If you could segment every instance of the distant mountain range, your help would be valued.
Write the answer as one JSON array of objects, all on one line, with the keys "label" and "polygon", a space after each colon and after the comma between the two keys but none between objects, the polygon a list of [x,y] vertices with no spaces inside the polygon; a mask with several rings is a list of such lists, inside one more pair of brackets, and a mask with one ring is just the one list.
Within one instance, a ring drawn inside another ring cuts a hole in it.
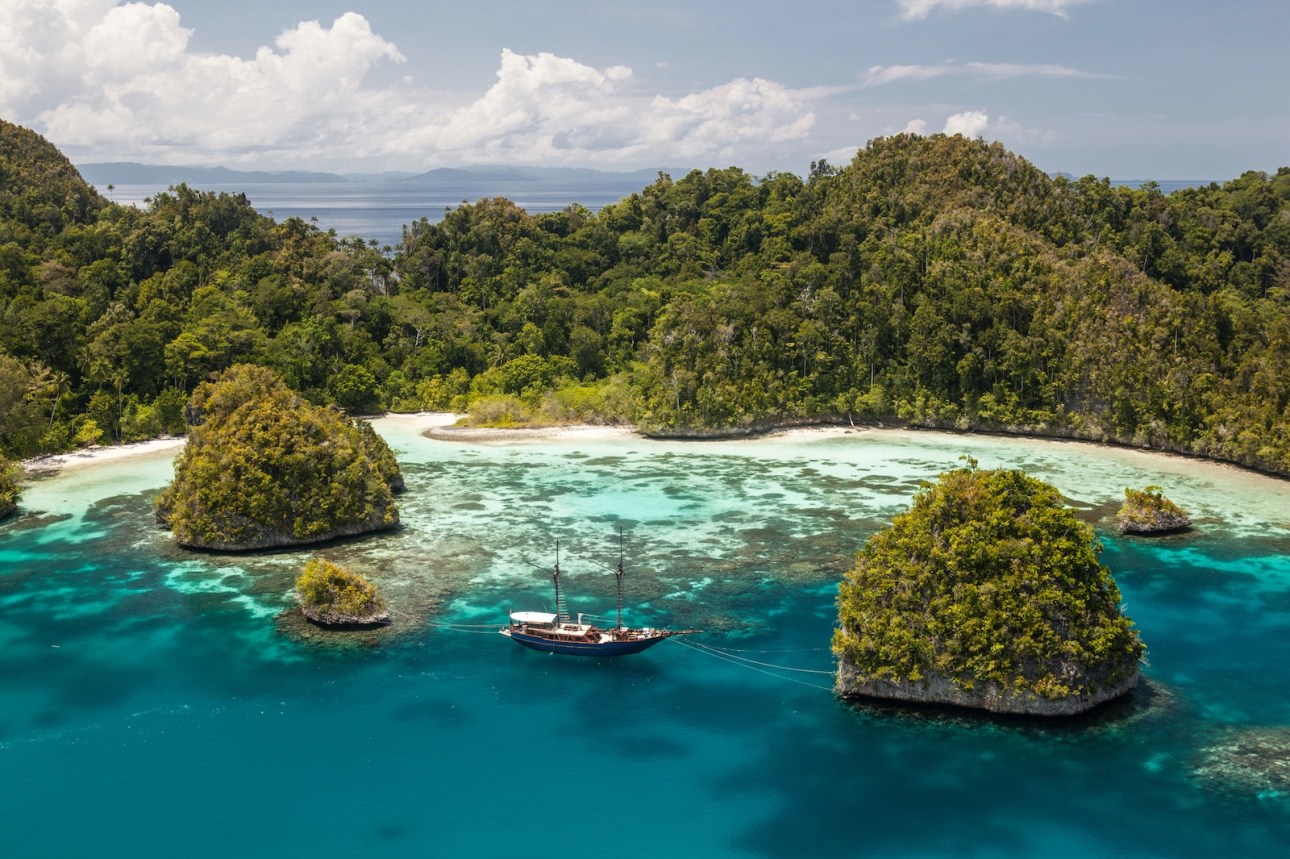
[{"label": "distant mountain range", "polygon": [[564,186],[595,185],[602,186],[607,182],[621,183],[635,187],[644,187],[655,180],[659,172],[666,172],[678,179],[688,173],[688,168],[662,170],[655,168],[624,172],[604,171],[582,168],[483,166],[440,168],[421,173],[399,172],[341,174],[309,171],[243,171],[226,168],[185,165],[152,165],[133,162],[94,162],[75,165],[85,180],[101,188],[107,185],[167,185],[185,183],[205,185],[246,184],[338,183],[355,182],[377,183],[386,182],[423,185],[506,184],[537,182],[559,183]]},{"label": "distant mountain range", "polygon": [[307,171],[242,171],[219,167],[184,166],[180,165],[151,165],[133,162],[106,162],[75,165],[87,182],[101,187],[110,184],[175,184],[183,182],[205,184],[248,183],[312,183],[349,181],[345,177],[330,173]]}]

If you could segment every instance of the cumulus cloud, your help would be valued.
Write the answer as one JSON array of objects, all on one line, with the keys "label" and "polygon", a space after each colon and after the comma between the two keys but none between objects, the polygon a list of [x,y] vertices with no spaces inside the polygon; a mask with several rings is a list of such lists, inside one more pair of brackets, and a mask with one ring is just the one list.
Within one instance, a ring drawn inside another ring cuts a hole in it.
[{"label": "cumulus cloud", "polygon": [[309,20],[287,30],[248,59],[190,50],[191,31],[168,4],[111,0],[5,0],[0,6],[0,115],[36,128],[75,156],[183,163],[343,166],[357,162],[410,168],[472,161],[620,165],[659,163],[671,159],[752,159],[767,147],[804,137],[816,122],[812,106],[820,94],[789,89],[771,80],[741,78],[673,98],[642,92],[629,67],[598,68],[548,53],[525,55],[502,49],[495,83],[472,94],[417,87],[410,79],[387,86],[368,82],[374,67],[405,60],[397,46],[374,32],[363,15],[348,12],[327,25]]},{"label": "cumulus cloud", "polygon": [[917,82],[951,76],[970,76],[984,79],[997,80],[1020,77],[1033,77],[1086,79],[1107,78],[1111,76],[1053,64],[1024,64],[971,62],[963,63],[948,62],[934,65],[919,64],[911,65],[874,66],[868,69],[863,86],[873,87],[908,81]]},{"label": "cumulus cloud", "polygon": [[816,119],[807,98],[772,81],[739,79],[675,99],[634,93],[632,70],[617,65],[599,70],[571,59],[544,53],[528,57],[503,49],[497,82],[477,100],[444,116],[416,124],[395,137],[391,149],[407,151],[418,149],[434,152],[439,160],[457,163],[511,161],[602,165],[656,163],[670,159],[732,158],[762,146],[805,137]]},{"label": "cumulus cloud", "polygon": [[989,117],[984,111],[972,110],[952,115],[947,118],[943,131],[948,135],[960,134],[966,137],[976,137],[982,135],[989,125]]},{"label": "cumulus cloud", "polygon": [[850,164],[855,158],[858,152],[858,147],[854,146],[847,146],[838,148],[824,154],[823,160],[834,166],[845,166]]},{"label": "cumulus cloud", "polygon": [[973,7],[985,7],[1000,10],[1038,11],[1065,17],[1068,9],[1088,0],[897,0],[901,18],[905,20],[923,20],[939,9],[956,12]]},{"label": "cumulus cloud", "polygon": [[[1009,146],[1043,147],[1057,142],[1059,135],[1048,129],[1028,127],[1008,115],[992,116],[983,110],[969,110],[947,116],[940,132],[949,135],[959,134],[969,137],[985,137],[1004,141]],[[923,118],[910,119],[902,128],[897,129],[894,125],[886,129],[884,133],[898,133],[924,135],[930,133],[931,124]]]}]

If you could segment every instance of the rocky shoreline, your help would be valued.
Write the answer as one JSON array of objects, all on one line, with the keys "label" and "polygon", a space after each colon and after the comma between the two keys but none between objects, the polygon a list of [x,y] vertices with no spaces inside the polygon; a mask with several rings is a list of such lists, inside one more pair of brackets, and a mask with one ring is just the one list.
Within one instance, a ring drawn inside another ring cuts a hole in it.
[{"label": "rocky shoreline", "polygon": [[932,674],[919,681],[867,680],[860,677],[857,668],[844,659],[839,661],[835,693],[845,699],[876,699],[977,709],[997,714],[1054,717],[1077,716],[1135,689],[1141,674],[1135,666],[1129,677],[1116,684],[1097,689],[1093,692],[1055,699],[1048,699],[1027,690],[1016,691],[1003,688],[994,683],[981,684],[981,688],[968,691],[954,684],[949,678]]},{"label": "rocky shoreline", "polygon": [[392,621],[390,613],[385,607],[363,615],[347,614],[333,610],[301,604],[300,609],[301,613],[308,621],[328,629],[349,630],[362,630],[391,625]]}]

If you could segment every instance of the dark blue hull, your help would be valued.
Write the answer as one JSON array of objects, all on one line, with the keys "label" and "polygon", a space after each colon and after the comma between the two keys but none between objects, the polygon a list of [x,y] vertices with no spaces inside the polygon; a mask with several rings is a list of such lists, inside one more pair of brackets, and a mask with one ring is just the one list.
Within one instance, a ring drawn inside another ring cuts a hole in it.
[{"label": "dark blue hull", "polygon": [[517,643],[529,648],[543,652],[568,655],[611,657],[638,653],[669,637],[664,635],[625,641],[611,641],[601,643],[553,640],[515,631],[509,631],[508,636]]}]

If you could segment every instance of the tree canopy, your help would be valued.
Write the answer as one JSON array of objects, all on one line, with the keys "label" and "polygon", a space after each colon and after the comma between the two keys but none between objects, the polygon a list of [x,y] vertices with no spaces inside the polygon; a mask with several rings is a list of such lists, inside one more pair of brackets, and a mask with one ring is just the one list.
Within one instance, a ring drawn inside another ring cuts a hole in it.
[{"label": "tree canopy", "polygon": [[238,363],[268,366],[307,401],[356,413],[442,409],[474,412],[480,421],[623,421],[658,434],[724,433],[787,422],[878,420],[933,427],[1003,429],[1184,451],[1290,474],[1290,167],[1163,195],[1157,187],[1126,188],[1095,177],[1053,179],[1000,145],[956,136],[897,135],[872,141],[840,169],[819,162],[805,179],[787,173],[755,177],[735,167],[666,176],[606,208],[532,215],[505,199],[483,199],[407,225],[397,249],[337,236],[294,217],[278,222],[256,213],[245,196],[173,187],[140,209],[109,204],[87,187],[57,150],[26,129],[0,124],[0,401],[22,405],[0,415],[0,449],[12,457],[64,449],[92,440],[128,440],[184,430],[183,403],[195,386]]},{"label": "tree canopy", "polygon": [[15,512],[20,494],[18,480],[18,470],[16,466],[0,455],[0,521]]}]

